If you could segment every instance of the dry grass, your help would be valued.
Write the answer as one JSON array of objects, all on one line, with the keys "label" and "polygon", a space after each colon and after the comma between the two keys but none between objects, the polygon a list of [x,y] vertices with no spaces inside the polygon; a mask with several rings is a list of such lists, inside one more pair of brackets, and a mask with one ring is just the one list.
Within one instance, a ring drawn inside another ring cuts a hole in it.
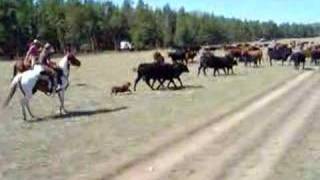
[{"label": "dry grass", "polygon": [[[72,69],[72,84],[67,93],[67,99],[66,106],[69,110],[74,111],[73,116],[63,117],[55,117],[58,103],[57,99],[50,98],[38,93],[32,101],[32,107],[35,114],[44,117],[44,121],[33,123],[26,123],[21,120],[21,116],[17,95],[6,112],[1,112],[0,135],[0,178],[11,179],[64,179],[79,173],[85,173],[88,168],[96,164],[103,163],[114,165],[114,157],[120,156],[124,159],[131,159],[137,156],[151,137],[168,132],[167,128],[175,128],[192,124],[195,120],[200,122],[208,120],[213,114],[226,111],[232,108],[283,80],[298,73],[291,68],[278,66],[258,68],[259,69],[238,67],[234,76],[209,77],[196,76],[196,65],[191,67],[191,73],[183,75],[183,81],[188,88],[178,91],[151,91],[144,85],[139,86],[137,92],[132,95],[124,95],[113,97],[109,96],[111,86],[121,84],[127,81],[133,81],[135,73],[131,70],[141,62],[151,60],[151,52],[127,53],[110,52],[96,55],[86,55],[81,57],[83,65],[80,69]],[[9,80],[11,75],[11,63],[1,62],[0,67],[2,74],[0,81],[0,103],[8,93]]]}]

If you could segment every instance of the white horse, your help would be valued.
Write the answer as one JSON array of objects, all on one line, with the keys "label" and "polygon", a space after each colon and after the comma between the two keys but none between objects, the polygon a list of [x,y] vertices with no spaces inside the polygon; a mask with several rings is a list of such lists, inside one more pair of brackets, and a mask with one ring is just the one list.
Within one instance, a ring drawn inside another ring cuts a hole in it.
[{"label": "white horse", "polygon": [[[14,95],[18,86],[23,95],[23,97],[20,102],[21,102],[22,111],[24,120],[27,120],[26,113],[26,108],[31,118],[35,118],[30,109],[29,102],[34,94],[39,90],[45,93],[51,92],[48,84],[49,82],[40,79],[42,74],[45,70],[42,65],[36,64],[33,69],[28,70],[15,76],[11,83],[10,92],[3,106],[4,107],[8,106],[10,101]],[[69,53],[62,58],[62,60],[56,65],[62,70],[61,83],[61,89],[57,92],[59,97],[60,103],[60,114],[67,113],[67,111],[64,106],[64,95],[69,85],[69,81],[70,67],[71,65],[80,67],[81,63],[73,54]]]}]

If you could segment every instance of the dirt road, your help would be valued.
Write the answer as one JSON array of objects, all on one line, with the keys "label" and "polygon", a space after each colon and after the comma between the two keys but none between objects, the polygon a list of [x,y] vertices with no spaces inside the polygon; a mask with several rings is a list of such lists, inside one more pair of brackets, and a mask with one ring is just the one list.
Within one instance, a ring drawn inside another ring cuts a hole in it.
[{"label": "dirt road", "polygon": [[186,138],[182,141],[151,157],[144,161],[127,168],[115,175],[106,177],[106,179],[147,180],[164,180],[189,179],[193,180],[220,179],[250,179],[254,180],[267,179],[315,179],[320,172],[319,168],[320,164],[316,162],[320,157],[320,145],[319,143],[320,135],[317,129],[320,125],[318,121],[320,114],[318,110],[320,107],[320,78],[317,73],[309,72],[305,72],[292,81],[291,81],[234,114],[225,118],[219,122],[205,128],[197,133]]}]

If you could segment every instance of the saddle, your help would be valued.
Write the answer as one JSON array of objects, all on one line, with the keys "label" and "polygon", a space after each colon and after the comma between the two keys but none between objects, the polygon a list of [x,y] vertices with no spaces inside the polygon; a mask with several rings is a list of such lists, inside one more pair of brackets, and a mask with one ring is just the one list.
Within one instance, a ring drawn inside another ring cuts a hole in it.
[{"label": "saddle", "polygon": [[55,69],[51,69],[56,73],[54,74],[49,71],[45,71],[41,72],[39,80],[38,80],[34,90],[34,94],[36,90],[39,90],[43,92],[47,95],[49,96],[52,95],[52,94],[57,87],[56,88],[55,83],[56,81],[57,85],[60,85],[61,87],[62,83],[63,70],[59,68],[53,68]]}]

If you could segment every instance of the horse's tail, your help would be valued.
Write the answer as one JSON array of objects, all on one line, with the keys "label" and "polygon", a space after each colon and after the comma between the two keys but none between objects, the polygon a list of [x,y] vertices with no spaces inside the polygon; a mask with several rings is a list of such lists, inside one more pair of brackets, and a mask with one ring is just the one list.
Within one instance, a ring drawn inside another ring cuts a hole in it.
[{"label": "horse's tail", "polygon": [[7,107],[9,104],[16,91],[18,83],[20,82],[22,76],[20,75],[16,75],[18,76],[15,76],[11,83],[10,92],[3,105],[3,108]]},{"label": "horse's tail", "polygon": [[12,81],[17,74],[18,72],[16,65],[15,64],[13,68],[13,72]]}]

